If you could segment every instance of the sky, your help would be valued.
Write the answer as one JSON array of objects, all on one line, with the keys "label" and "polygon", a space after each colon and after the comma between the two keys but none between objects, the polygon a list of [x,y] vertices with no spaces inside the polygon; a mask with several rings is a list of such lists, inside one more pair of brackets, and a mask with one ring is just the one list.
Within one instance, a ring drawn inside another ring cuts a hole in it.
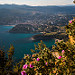
[{"label": "sky", "polygon": [[0,0],[0,4],[16,4],[23,5],[21,4],[25,5],[36,6],[41,6],[54,5],[72,5],[73,4],[73,0]]}]

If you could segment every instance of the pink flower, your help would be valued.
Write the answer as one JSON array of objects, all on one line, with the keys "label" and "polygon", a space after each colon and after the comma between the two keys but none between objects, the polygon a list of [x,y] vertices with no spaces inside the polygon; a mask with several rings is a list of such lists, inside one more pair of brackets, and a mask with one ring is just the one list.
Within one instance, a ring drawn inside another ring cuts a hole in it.
[{"label": "pink flower", "polygon": [[56,38],[55,42],[59,41],[57,40]]},{"label": "pink flower", "polygon": [[46,64],[47,66],[47,61]]},{"label": "pink flower", "polygon": [[70,20],[69,23],[72,23],[72,20]]},{"label": "pink flower", "polygon": [[28,65],[26,63],[24,66],[23,64],[23,69],[27,69]]},{"label": "pink flower", "polygon": [[23,71],[22,70],[21,75],[27,75],[25,71]]},{"label": "pink flower", "polygon": [[29,56],[28,53],[27,56]]},{"label": "pink flower", "polygon": [[57,72],[56,75],[58,75]]},{"label": "pink flower", "polygon": [[65,61],[64,59],[63,62]]},{"label": "pink flower", "polygon": [[41,59],[37,58],[37,62],[38,61]]},{"label": "pink flower", "polygon": [[33,68],[34,67],[31,63],[30,66],[30,68]]},{"label": "pink flower", "polygon": [[35,58],[32,59],[35,60]]},{"label": "pink flower", "polygon": [[62,54],[63,53],[66,51],[62,50]]},{"label": "pink flower", "polygon": [[59,56],[58,59],[61,59],[61,56]]}]

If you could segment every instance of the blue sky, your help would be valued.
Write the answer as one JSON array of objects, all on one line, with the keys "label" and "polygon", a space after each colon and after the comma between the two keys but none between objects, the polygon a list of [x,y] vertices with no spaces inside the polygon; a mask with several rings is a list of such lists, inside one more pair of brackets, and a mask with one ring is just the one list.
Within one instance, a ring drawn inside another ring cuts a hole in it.
[{"label": "blue sky", "polygon": [[73,4],[73,0],[0,0],[0,4],[21,4],[19,5],[23,4],[35,6],[39,6],[50,5],[68,5],[69,3],[69,5]]}]

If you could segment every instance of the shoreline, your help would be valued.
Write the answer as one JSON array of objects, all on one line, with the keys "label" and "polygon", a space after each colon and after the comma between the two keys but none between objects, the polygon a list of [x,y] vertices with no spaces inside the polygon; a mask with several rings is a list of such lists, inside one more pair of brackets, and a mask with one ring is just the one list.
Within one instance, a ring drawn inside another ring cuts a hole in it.
[{"label": "shoreline", "polygon": [[[40,40],[60,39],[61,40],[63,39],[64,41],[67,41],[68,37],[67,35],[62,35],[62,34],[60,35],[60,34],[54,34],[54,35],[45,35],[45,34],[38,34],[31,37],[31,40],[33,40],[33,41],[39,41]],[[66,40],[65,40],[66,39]]]},{"label": "shoreline", "polygon": [[15,27],[15,25],[2,25],[5,26],[11,26]]}]

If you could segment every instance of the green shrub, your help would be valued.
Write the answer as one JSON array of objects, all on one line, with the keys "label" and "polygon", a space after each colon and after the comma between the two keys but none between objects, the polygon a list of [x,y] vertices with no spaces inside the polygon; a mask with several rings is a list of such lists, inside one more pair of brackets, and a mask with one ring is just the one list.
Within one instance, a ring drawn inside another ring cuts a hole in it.
[{"label": "green shrub", "polygon": [[7,58],[6,54],[2,48],[0,51],[0,75],[4,75],[8,74],[12,72],[12,65],[13,67],[12,61],[13,63],[12,57],[14,53],[14,49],[13,45],[10,45],[10,47],[8,51],[7,52],[8,57]]}]

